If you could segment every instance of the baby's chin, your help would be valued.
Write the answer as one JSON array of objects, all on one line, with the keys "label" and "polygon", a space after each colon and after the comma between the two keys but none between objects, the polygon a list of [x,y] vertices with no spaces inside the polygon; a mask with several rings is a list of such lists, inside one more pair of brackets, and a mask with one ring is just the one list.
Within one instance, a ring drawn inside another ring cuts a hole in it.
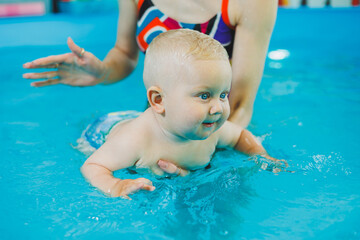
[{"label": "baby's chin", "polygon": [[212,134],[207,135],[209,136],[200,136],[195,138],[195,137],[190,140],[195,140],[193,141],[197,140],[199,141],[206,140],[208,138],[210,138],[208,137]]},{"label": "baby's chin", "polygon": [[202,135],[195,133],[188,134],[190,133],[186,134],[184,134],[183,137],[184,141],[185,139],[188,140],[194,141],[201,140],[205,140],[213,133],[207,134],[200,134]]},{"label": "baby's chin", "polygon": [[188,136],[187,138],[190,140],[205,140],[211,136],[214,132],[217,132],[215,131],[219,129],[217,127],[215,130],[211,130],[204,132],[200,134],[193,134]]}]

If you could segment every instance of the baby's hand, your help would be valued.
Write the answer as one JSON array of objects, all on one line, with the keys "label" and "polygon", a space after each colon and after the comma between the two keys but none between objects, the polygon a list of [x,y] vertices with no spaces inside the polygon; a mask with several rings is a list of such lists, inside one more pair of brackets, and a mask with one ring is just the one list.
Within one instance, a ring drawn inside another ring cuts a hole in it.
[{"label": "baby's hand", "polygon": [[139,191],[140,190],[144,190],[151,191],[155,190],[155,187],[153,186],[151,181],[145,178],[139,178],[137,179],[128,179],[120,180],[116,183],[112,189],[111,194],[110,192],[111,197],[122,197],[131,200],[131,199],[128,195]]},{"label": "baby's hand", "polygon": [[[289,165],[286,160],[282,159],[280,160],[272,157],[266,154],[260,156],[263,157],[271,161],[269,162],[262,162],[261,165],[261,169],[273,172],[274,173],[285,172],[289,172],[293,173],[293,171],[286,170],[287,167],[289,167]],[[259,163],[256,157],[255,162],[258,163]]]},{"label": "baby's hand", "polygon": [[282,159],[280,160],[272,157],[268,155],[261,155],[261,156],[266,158],[270,160],[276,165],[281,166],[281,165],[285,165],[285,169],[286,168],[289,166],[286,160]]}]

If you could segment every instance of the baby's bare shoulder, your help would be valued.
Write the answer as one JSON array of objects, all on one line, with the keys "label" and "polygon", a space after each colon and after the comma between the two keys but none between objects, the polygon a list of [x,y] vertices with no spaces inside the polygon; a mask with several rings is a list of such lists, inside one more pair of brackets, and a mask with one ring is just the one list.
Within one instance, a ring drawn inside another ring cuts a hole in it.
[{"label": "baby's bare shoulder", "polygon": [[140,114],[140,116],[134,119],[128,120],[125,121],[116,125],[109,135],[107,141],[115,142],[116,143],[120,143],[127,142],[127,145],[132,143],[136,144],[140,144],[147,138],[149,134],[147,133],[149,132],[146,121],[145,122],[143,118]]}]

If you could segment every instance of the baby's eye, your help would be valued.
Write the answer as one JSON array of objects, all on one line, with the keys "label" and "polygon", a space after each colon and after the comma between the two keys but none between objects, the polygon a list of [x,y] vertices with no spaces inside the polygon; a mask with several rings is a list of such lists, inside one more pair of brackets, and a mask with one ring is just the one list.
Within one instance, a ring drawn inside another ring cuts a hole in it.
[{"label": "baby's eye", "polygon": [[208,100],[206,99],[210,98],[210,94],[208,93],[202,93],[200,96],[201,99],[204,100]]},{"label": "baby's eye", "polygon": [[227,97],[227,93],[221,93],[220,97],[221,99],[225,99]]}]

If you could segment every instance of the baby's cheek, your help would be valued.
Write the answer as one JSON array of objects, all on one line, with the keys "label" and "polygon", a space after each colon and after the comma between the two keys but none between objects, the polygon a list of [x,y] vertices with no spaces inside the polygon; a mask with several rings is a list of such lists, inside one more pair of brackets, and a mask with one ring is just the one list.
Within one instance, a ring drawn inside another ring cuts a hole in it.
[{"label": "baby's cheek", "polygon": [[230,113],[230,107],[228,102],[224,104],[224,106],[223,110],[224,108],[223,113],[223,119],[224,117],[226,121],[229,117]]},{"label": "baby's cheek", "polygon": [[204,110],[198,108],[191,111],[188,111],[186,115],[185,113],[186,120],[189,125],[190,126],[197,125],[195,124],[200,123],[205,119],[203,118],[207,116],[206,112],[204,112]]}]

